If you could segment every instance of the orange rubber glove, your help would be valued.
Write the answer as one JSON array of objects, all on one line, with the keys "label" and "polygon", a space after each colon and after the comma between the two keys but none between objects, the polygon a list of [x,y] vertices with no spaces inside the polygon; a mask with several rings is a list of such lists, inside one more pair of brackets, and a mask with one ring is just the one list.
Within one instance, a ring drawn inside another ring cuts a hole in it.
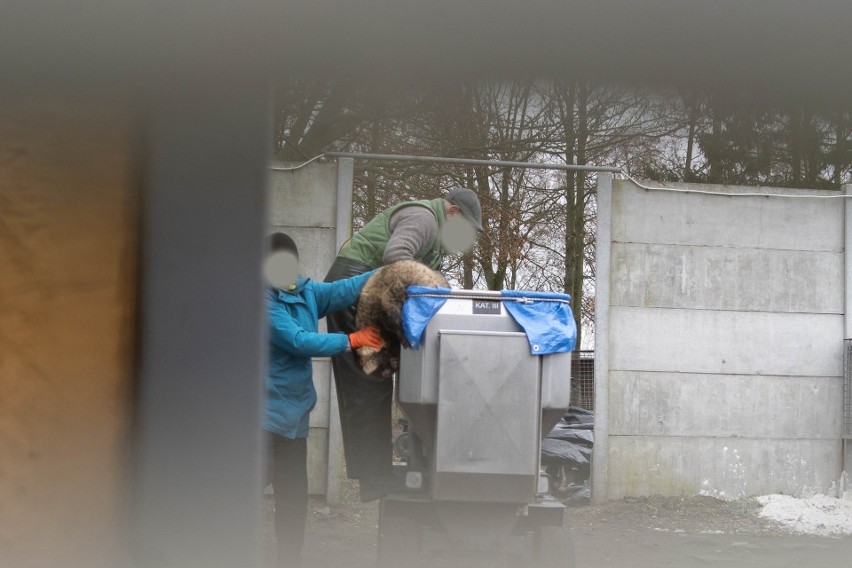
[{"label": "orange rubber glove", "polygon": [[366,327],[350,334],[349,335],[349,339],[350,345],[353,350],[362,347],[370,347],[379,351],[382,348],[383,344],[379,329],[375,327]]}]

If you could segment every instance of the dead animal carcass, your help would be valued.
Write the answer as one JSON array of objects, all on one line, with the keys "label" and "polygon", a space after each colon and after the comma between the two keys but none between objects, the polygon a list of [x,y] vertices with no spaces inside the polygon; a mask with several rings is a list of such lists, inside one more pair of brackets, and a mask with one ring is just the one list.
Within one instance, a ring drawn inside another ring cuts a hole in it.
[{"label": "dead animal carcass", "polygon": [[358,348],[355,355],[356,360],[364,372],[381,378],[390,379],[398,369],[401,345],[408,346],[402,331],[401,315],[406,290],[409,286],[450,287],[441,274],[416,261],[403,260],[387,265],[381,268],[368,280],[361,293],[357,304],[355,323],[358,330],[371,325],[380,329],[384,345],[379,351],[369,347]]}]

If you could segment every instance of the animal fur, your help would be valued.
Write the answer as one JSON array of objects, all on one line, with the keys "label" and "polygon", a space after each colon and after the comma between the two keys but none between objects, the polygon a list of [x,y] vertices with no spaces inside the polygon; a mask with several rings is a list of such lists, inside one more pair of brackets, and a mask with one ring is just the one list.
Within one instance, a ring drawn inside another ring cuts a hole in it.
[{"label": "animal fur", "polygon": [[404,260],[384,266],[368,279],[359,297],[356,309],[355,325],[358,330],[371,325],[379,328],[383,341],[383,346],[379,351],[369,347],[358,348],[355,357],[359,365],[365,373],[390,380],[399,367],[400,346],[408,346],[402,331],[401,313],[406,290],[409,286],[450,287],[441,274],[416,261]]}]

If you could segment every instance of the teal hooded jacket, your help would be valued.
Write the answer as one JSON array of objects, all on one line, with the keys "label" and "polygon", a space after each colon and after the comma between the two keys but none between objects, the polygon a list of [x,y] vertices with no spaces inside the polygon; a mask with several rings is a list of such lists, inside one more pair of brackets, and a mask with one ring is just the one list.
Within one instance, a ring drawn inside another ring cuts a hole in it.
[{"label": "teal hooded jacket", "polygon": [[266,399],[264,429],[287,438],[305,438],[309,432],[309,415],[316,403],[317,395],[313,382],[311,358],[337,355],[349,349],[349,336],[342,333],[317,333],[318,320],[330,313],[347,308],[355,303],[362,288],[373,272],[329,283],[316,282],[300,277],[294,290],[286,291],[270,287],[266,292],[270,347],[266,381]]}]

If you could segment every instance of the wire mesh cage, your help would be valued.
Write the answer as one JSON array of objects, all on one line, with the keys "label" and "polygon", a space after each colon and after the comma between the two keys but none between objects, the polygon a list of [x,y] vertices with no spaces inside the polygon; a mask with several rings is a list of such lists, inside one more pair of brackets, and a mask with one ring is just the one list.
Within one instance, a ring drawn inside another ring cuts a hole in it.
[{"label": "wire mesh cage", "polygon": [[843,418],[844,426],[843,437],[847,439],[852,439],[852,339],[846,339],[844,342],[844,372],[843,395]]},{"label": "wire mesh cage", "polygon": [[571,404],[588,410],[594,410],[595,406],[594,356],[594,350],[582,350],[573,352],[571,376],[572,376],[572,389]]}]

